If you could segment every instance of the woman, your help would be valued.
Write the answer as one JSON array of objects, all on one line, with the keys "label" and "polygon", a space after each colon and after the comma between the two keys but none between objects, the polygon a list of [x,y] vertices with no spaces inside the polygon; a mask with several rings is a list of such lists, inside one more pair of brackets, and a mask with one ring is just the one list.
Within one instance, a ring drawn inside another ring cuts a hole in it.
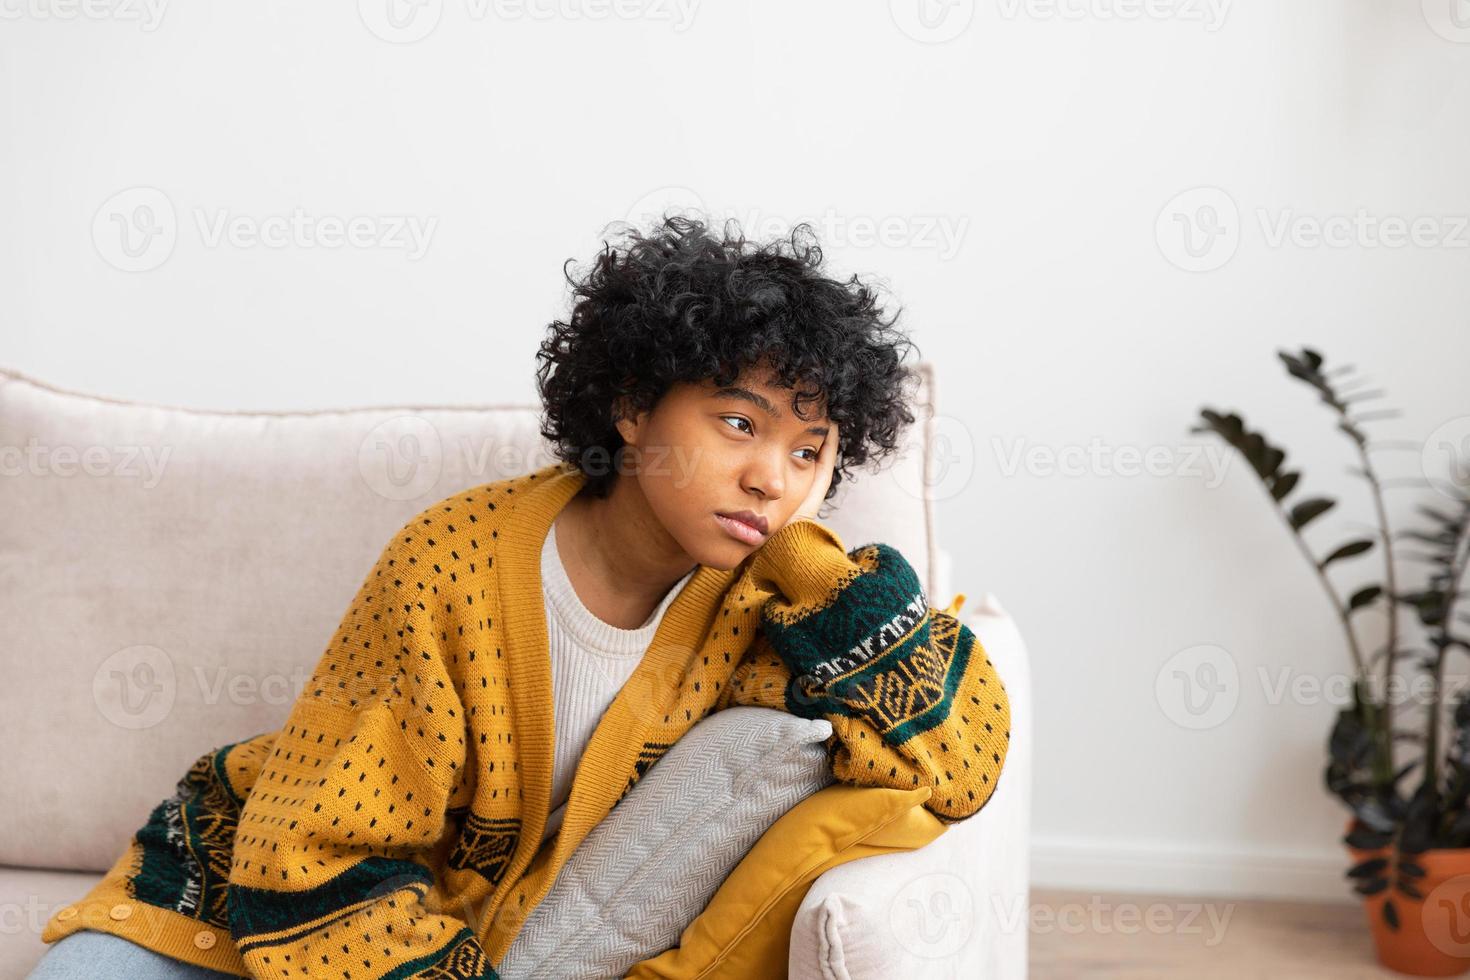
[{"label": "woman", "polygon": [[559,463],[461,492],[421,510],[386,543],[282,728],[205,754],[157,809],[98,887],[50,920],[42,938],[58,944],[33,977],[95,976],[129,956],[128,976],[214,976],[494,977],[497,963],[574,848],[678,738],[707,714],[735,704],[766,706],[832,722],[829,756],[836,780],[862,786],[933,787],[925,806],[946,823],[973,816],[995,791],[1010,733],[1004,687],[974,636],[950,614],[932,608],[904,557],[881,542],[849,550],[815,517],[850,465],[892,452],[908,413],[903,338],[856,277],[844,284],[821,274],[821,249],[792,241],[759,246],[676,217],[619,249],[608,246],[575,288],[571,317],[553,323],[539,355],[544,436],[556,447]]}]

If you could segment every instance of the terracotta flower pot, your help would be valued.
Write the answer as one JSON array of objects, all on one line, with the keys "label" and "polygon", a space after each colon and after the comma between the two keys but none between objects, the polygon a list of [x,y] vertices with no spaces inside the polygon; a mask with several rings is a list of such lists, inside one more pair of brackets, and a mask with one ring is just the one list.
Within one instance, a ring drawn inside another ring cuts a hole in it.
[{"label": "terracotta flower pot", "polygon": [[[1375,944],[1378,961],[1390,969],[1414,976],[1456,976],[1470,971],[1470,848],[1432,849],[1412,858],[1426,873],[1421,877],[1405,876],[1424,898],[1414,899],[1394,886],[1399,876],[1397,851],[1391,846],[1369,851],[1346,846],[1354,866],[1373,857],[1387,858],[1390,864],[1383,873],[1391,885],[1375,894],[1363,897],[1363,903]],[[1384,905],[1391,900],[1397,915],[1398,929],[1391,927],[1384,913]],[[1354,830],[1355,820],[1348,821],[1347,834]]]}]

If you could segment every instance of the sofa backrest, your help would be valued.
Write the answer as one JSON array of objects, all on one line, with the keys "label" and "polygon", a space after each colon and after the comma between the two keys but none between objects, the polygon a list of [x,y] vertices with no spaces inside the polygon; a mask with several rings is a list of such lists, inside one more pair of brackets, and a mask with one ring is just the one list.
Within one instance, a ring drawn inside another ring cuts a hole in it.
[{"label": "sofa backrest", "polygon": [[[0,624],[0,650],[9,683],[0,688],[0,712],[13,743],[0,756],[0,864],[102,871],[196,758],[213,748],[279,728],[361,582],[390,536],[420,509],[464,489],[555,462],[539,432],[537,406],[373,407],[301,412],[226,412],[156,406],[69,392],[0,368]],[[859,472],[839,489],[830,523],[848,547],[882,540],[901,550],[918,572],[938,605],[941,570],[925,468],[931,458],[933,371],[920,364],[923,382],[906,445],[877,472]]]}]

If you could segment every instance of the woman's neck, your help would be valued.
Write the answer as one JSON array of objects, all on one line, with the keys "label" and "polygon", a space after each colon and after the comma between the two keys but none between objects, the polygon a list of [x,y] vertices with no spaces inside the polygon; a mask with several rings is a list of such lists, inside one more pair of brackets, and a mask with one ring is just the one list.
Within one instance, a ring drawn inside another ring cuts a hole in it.
[{"label": "woman's neck", "polygon": [[633,629],[643,625],[674,584],[686,575],[696,564],[658,521],[641,494],[635,479],[619,476],[606,498],[596,498],[582,491],[572,498],[558,515],[555,524],[558,553],[580,601],[600,620],[618,628]]}]

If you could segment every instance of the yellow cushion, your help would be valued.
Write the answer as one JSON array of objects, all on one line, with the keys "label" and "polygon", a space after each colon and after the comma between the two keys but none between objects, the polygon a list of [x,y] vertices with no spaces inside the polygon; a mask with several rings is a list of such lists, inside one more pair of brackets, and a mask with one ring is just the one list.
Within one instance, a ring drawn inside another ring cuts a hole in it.
[{"label": "yellow cushion", "polygon": [[940,835],[947,827],[921,805],[933,792],[928,785],[910,790],[853,786],[837,782],[803,800],[774,823],[730,873],[703,912],[684,929],[677,946],[635,965],[626,975],[633,980],[689,980],[693,978],[786,977],[791,932],[796,913],[812,882],[827,869],[854,859],[882,853],[918,849]]}]

